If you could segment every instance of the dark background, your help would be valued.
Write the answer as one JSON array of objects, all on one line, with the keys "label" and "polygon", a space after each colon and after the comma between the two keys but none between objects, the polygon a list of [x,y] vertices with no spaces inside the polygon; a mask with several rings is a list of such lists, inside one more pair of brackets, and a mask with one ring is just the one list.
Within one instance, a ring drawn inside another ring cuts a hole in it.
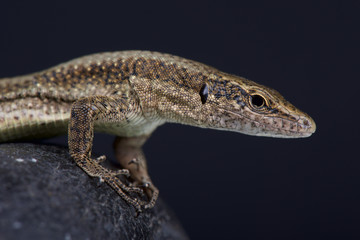
[{"label": "dark background", "polygon": [[[63,0],[42,2],[31,1],[0,3],[0,76],[4,77],[24,74],[44,69],[59,63],[90,53],[133,49],[152,50],[170,53],[209,64],[224,71],[243,76],[278,90],[292,103],[312,116],[317,124],[318,130],[312,137],[305,139],[278,139],[253,137],[229,132],[201,129],[179,125],[164,125],[157,130],[145,146],[151,176],[161,192],[161,197],[174,209],[191,239],[360,239],[360,169],[358,149],[359,145],[359,75],[357,71],[359,64],[359,2],[353,1],[262,1],[207,2],[203,1],[168,1],[163,3],[132,1],[86,1],[80,2]],[[112,136],[96,135],[94,152],[111,156]],[[66,145],[66,136],[49,141]]]}]

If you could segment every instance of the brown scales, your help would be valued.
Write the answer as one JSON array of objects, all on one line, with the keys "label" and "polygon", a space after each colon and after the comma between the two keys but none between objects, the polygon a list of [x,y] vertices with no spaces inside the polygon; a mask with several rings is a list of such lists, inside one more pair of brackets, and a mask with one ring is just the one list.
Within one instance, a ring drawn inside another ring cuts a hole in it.
[{"label": "brown scales", "polygon": [[[141,148],[145,141],[156,128],[167,121],[214,129],[235,131],[253,135],[279,137],[308,137],[315,131],[315,123],[308,115],[302,112],[289,103],[276,91],[243,78],[221,72],[213,68],[197,62],[162,53],[139,51],[126,51],[90,55],[62,64],[41,72],[13,78],[0,79],[0,141],[9,141],[22,138],[47,137],[64,134],[68,128],[69,142],[69,151],[78,166],[91,176],[98,177],[109,184],[123,199],[135,207],[137,211],[153,207],[158,196],[158,190],[153,184],[147,172],[146,160]],[[116,171],[109,170],[101,166],[101,162],[105,160],[104,156],[97,159],[91,158],[91,152],[94,130],[117,135],[114,145],[117,159],[124,169]],[[117,175],[131,176],[132,184],[127,187]],[[130,197],[131,192],[147,195],[148,201]],[[200,93],[205,87],[209,92]]]}]

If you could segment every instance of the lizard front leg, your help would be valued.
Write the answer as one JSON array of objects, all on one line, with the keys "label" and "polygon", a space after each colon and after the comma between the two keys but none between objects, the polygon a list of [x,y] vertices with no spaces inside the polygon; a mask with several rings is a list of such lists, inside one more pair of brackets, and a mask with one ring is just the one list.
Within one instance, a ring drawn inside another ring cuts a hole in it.
[{"label": "lizard front leg", "polygon": [[155,204],[158,197],[159,191],[154,185],[151,180],[148,174],[146,161],[145,157],[141,148],[149,136],[140,136],[138,137],[117,137],[114,142],[115,153],[117,160],[122,166],[130,171],[130,175],[134,182],[135,186],[138,186],[144,188],[149,199],[149,202],[143,208],[152,208]]},{"label": "lizard front leg", "polygon": [[114,171],[105,168],[100,165],[100,163],[105,157],[101,157],[98,159],[92,159],[91,156],[94,128],[94,122],[99,121],[111,124],[111,122],[117,123],[126,122],[126,114],[129,110],[127,99],[99,96],[78,99],[72,106],[69,127],[69,134],[68,141],[70,154],[77,164],[80,167],[89,175],[95,177],[99,177],[113,188],[123,199],[136,208],[137,212],[141,212],[141,207],[147,205],[143,201],[129,196],[127,192],[134,192],[143,193],[142,188],[126,186],[117,176],[121,174],[129,176],[129,171],[125,169]]}]

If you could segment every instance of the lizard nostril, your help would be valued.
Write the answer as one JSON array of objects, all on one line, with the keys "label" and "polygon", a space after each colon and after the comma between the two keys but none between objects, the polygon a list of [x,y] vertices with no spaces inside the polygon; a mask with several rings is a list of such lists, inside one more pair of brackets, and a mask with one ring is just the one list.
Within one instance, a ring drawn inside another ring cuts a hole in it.
[{"label": "lizard nostril", "polygon": [[310,133],[310,135],[316,131],[316,125],[313,119],[307,116],[306,117],[306,118],[299,122],[302,126],[303,130],[308,133]]}]

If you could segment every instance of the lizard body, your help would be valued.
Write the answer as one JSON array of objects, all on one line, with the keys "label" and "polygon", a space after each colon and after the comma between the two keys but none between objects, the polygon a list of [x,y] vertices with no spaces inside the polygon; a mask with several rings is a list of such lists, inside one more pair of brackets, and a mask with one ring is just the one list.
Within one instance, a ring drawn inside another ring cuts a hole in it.
[{"label": "lizard body", "polygon": [[[140,212],[142,208],[153,208],[159,192],[148,176],[145,158],[141,150],[142,145],[155,129],[166,122],[172,122],[207,128],[234,131],[252,135],[293,138],[310,136],[316,129],[314,121],[306,114],[296,108],[284,99],[279,93],[272,89],[240,77],[222,72],[212,67],[190,60],[162,53],[143,51],[126,51],[95,54],[76,59],[43,71],[24,76],[0,79],[0,142],[25,138],[48,137],[68,133],[69,152],[77,164],[91,176],[100,177],[116,190],[118,194],[131,204]],[[91,150],[94,130],[118,136],[114,143],[117,159],[125,169],[114,171],[104,168],[99,163],[106,158],[91,159]],[[116,175],[120,174],[131,176],[134,182],[131,186],[124,185]],[[144,193],[150,198],[148,202],[130,197],[129,192]]]}]

